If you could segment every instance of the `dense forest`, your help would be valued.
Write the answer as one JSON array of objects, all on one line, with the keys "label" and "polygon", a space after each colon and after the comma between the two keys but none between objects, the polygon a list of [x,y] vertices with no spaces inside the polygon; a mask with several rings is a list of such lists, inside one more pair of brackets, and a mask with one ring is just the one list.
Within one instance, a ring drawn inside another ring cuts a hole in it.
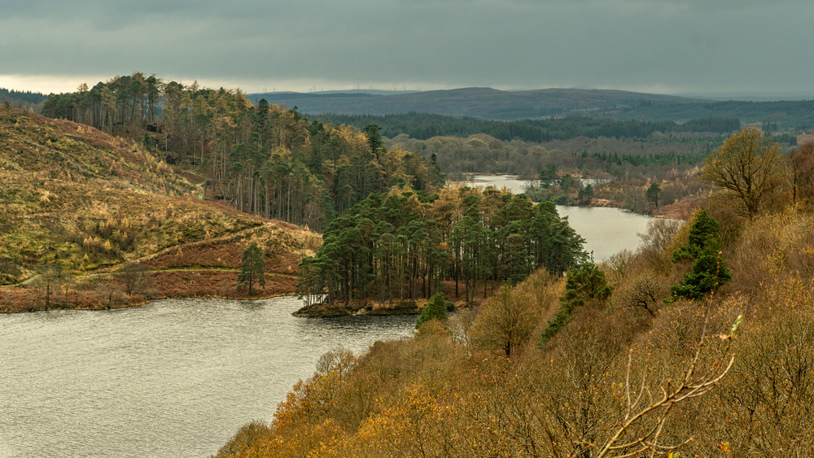
[{"label": "dense forest", "polygon": [[475,117],[485,119],[509,120],[553,116],[584,115],[600,110],[631,108],[642,106],[674,106],[678,104],[705,103],[710,101],[682,97],[611,90],[552,89],[518,91],[505,91],[482,87],[470,87],[446,90],[379,92],[366,90],[304,93],[291,92],[250,94],[250,99],[255,101],[264,98],[275,103],[299,107],[306,113],[365,114],[383,115],[414,112],[439,114],[458,117]]},{"label": "dense forest", "polygon": [[76,92],[49,96],[43,107],[43,115],[84,123],[112,134],[127,136],[139,141],[151,150],[162,154],[170,164],[182,164],[201,175],[206,197],[224,201],[242,211],[311,227],[320,231],[333,218],[369,195],[389,190],[393,186],[405,186],[413,190],[433,192],[444,184],[437,164],[429,163],[419,156],[398,149],[388,150],[383,147],[380,134],[375,126],[358,129],[307,121],[295,110],[287,110],[262,100],[254,107],[240,90],[206,89],[194,84],[187,86],[138,73],[128,76],[119,76],[91,87],[84,85]]},{"label": "dense forest", "polygon": [[250,100],[264,98],[275,103],[301,107],[301,111],[314,114],[375,115],[396,115],[411,112],[507,121],[555,117],[559,118],[572,117],[612,118],[617,120],[676,121],[684,122],[696,119],[715,118],[738,118],[742,124],[762,124],[766,132],[787,131],[800,133],[814,129],[814,100],[756,101],[727,101],[608,90],[552,89],[521,91],[503,91],[487,88],[464,88],[460,89],[415,92],[387,93],[367,93],[363,90],[337,93],[283,93],[249,94]]},{"label": "dense forest", "polygon": [[487,188],[483,190],[464,188],[447,188],[435,195],[408,192],[401,195],[372,195],[332,221],[324,232],[323,243],[315,257],[303,259],[299,293],[309,298],[320,298],[327,291],[326,303],[375,300],[381,303],[431,297],[442,288],[442,281],[455,280],[455,298],[462,294],[467,302],[474,299],[479,284],[484,298],[503,282],[518,283],[536,269],[543,268],[560,274],[589,258],[582,250],[583,239],[558,214],[552,201],[534,206],[527,197]]},{"label": "dense forest", "polygon": [[737,118],[713,117],[689,120],[685,122],[624,120],[607,117],[574,116],[539,119],[527,119],[512,121],[500,121],[469,117],[455,117],[424,113],[412,113],[376,116],[372,115],[348,115],[322,114],[317,117],[328,122],[362,127],[372,124],[379,125],[382,135],[389,137],[404,134],[414,138],[424,140],[437,136],[447,136],[466,137],[476,134],[484,134],[506,141],[517,139],[534,142],[545,142],[553,140],[568,140],[578,137],[599,138],[597,137],[645,139],[655,133],[707,133],[726,134],[739,130],[741,125]]},{"label": "dense forest", "polygon": [[39,93],[27,91],[17,91],[0,88],[0,103],[7,103],[12,107],[28,111],[29,110],[36,112],[40,111],[43,104],[48,97],[46,95]]},{"label": "dense forest", "polygon": [[478,134],[463,138],[457,137],[433,137],[427,140],[418,140],[402,134],[384,141],[388,147],[403,149],[430,159],[434,154],[441,169],[452,178],[460,180],[463,174],[512,174],[529,178],[533,177],[549,164],[586,176],[621,179],[633,176],[653,177],[674,170],[685,170],[701,163],[725,137],[721,135],[708,135],[679,139],[664,136],[640,140],[620,140],[609,138],[590,139],[585,137],[562,141],[554,141],[541,144],[517,140],[503,141],[484,134]]}]

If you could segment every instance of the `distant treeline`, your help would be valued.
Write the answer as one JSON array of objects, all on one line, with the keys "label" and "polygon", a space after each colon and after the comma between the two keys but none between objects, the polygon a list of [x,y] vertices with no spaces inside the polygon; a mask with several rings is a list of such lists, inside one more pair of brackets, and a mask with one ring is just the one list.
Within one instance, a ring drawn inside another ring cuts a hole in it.
[{"label": "distant treeline", "polygon": [[15,100],[24,101],[33,104],[44,102],[49,97],[41,93],[26,91],[17,91],[0,88],[0,101]]},{"label": "distant treeline", "polygon": [[442,289],[441,281],[455,280],[455,295],[463,294],[467,301],[473,300],[477,290],[487,297],[489,285],[493,289],[505,281],[520,282],[536,269],[543,268],[560,275],[588,258],[582,247],[584,241],[568,224],[567,219],[559,217],[554,202],[544,202],[536,206],[524,195],[515,195],[490,188],[483,190],[466,188],[446,188],[437,195],[406,193],[402,195],[372,195],[332,221],[324,233],[324,241],[315,257],[303,259],[299,292],[308,298],[321,297],[326,291],[328,303],[373,300],[381,303],[430,297]]},{"label": "distant treeline", "polygon": [[718,147],[726,136],[715,134],[683,135],[679,137],[664,135],[654,136],[645,140],[619,140],[611,138],[588,139],[584,138],[538,143],[517,140],[505,141],[483,134],[477,134],[466,138],[452,137],[433,137],[427,140],[417,140],[402,134],[384,142],[390,148],[398,148],[418,154],[428,159],[434,156],[441,169],[451,180],[461,180],[464,174],[510,174],[532,178],[548,164],[553,164],[560,169],[583,176],[627,178],[640,176],[657,177],[672,170],[686,170],[703,161],[709,153]]},{"label": "distant treeline", "polygon": [[681,123],[673,121],[644,121],[572,116],[560,118],[508,121],[499,121],[468,117],[460,118],[432,114],[411,112],[404,114],[378,116],[370,115],[319,115],[319,119],[337,124],[345,124],[360,128],[372,124],[379,126],[382,135],[389,137],[404,134],[422,140],[437,136],[448,136],[465,137],[481,133],[506,141],[516,139],[534,142],[545,142],[553,140],[567,140],[579,137],[597,138],[602,137],[636,139],[646,138],[657,132],[664,133],[712,133],[721,134],[735,132],[742,126],[737,118],[719,118],[715,117],[696,119]]},{"label": "distant treeline", "polygon": [[31,109],[39,113],[42,103],[47,99],[46,95],[39,93],[27,91],[17,91],[0,88],[0,103],[8,103],[15,108],[26,109]]},{"label": "distant treeline", "polygon": [[713,117],[736,118],[745,123],[763,123],[764,127],[773,126],[778,130],[783,131],[790,129],[799,132],[811,129],[814,125],[814,99],[805,101],[774,101],[764,102],[742,101],[729,101],[694,103],[670,104],[643,103],[636,106],[617,109],[600,109],[596,114],[604,116],[613,116],[621,119],[640,118],[659,120],[703,118]]},{"label": "distant treeline", "polygon": [[357,128],[311,122],[293,110],[287,110],[262,100],[254,107],[240,90],[200,88],[196,83],[188,86],[135,72],[132,76],[119,76],[91,87],[83,84],[77,92],[49,96],[43,107],[43,115],[87,124],[110,133],[130,137],[152,150],[163,154],[168,162],[189,165],[204,178],[206,196],[225,202],[240,210],[321,230],[336,214],[340,214],[372,193],[387,192],[394,186],[420,191],[435,192],[444,183],[437,165],[417,155],[398,149],[386,150],[374,125],[362,132]]}]

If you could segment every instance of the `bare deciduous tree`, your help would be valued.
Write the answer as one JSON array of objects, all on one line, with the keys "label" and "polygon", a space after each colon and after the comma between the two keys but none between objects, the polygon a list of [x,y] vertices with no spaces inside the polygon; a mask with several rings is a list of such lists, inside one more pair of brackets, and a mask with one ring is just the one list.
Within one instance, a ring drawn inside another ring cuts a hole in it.
[{"label": "bare deciduous tree", "polygon": [[632,387],[630,378],[632,357],[628,358],[625,392],[626,405],[623,418],[618,421],[611,436],[599,448],[597,458],[612,456],[620,457],[651,456],[668,453],[677,449],[690,441],[691,437],[678,444],[664,445],[660,443],[665,424],[673,408],[678,404],[706,394],[720,382],[733,366],[736,356],[729,351],[729,343],[743,318],[739,316],[728,334],[711,337],[723,339],[726,343],[720,359],[714,359],[711,364],[703,364],[702,351],[708,345],[705,325],[693,358],[683,375],[675,385],[668,380],[659,387],[660,394],[654,392],[647,384],[645,374],[638,389]]},{"label": "bare deciduous tree", "polygon": [[720,148],[711,154],[707,159],[701,175],[702,181],[730,190],[742,204],[741,215],[751,218],[757,214],[761,201],[766,194],[774,188],[775,182],[784,172],[783,156],[778,144],[767,137],[757,128],[747,128],[729,137]]}]

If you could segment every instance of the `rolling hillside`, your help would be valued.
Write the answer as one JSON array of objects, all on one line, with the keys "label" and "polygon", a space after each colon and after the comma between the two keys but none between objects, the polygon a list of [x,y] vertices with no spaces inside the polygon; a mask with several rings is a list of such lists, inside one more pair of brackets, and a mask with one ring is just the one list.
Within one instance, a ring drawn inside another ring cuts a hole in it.
[{"label": "rolling hillside", "polygon": [[[319,237],[294,226],[247,215],[222,205],[197,199],[199,189],[165,163],[130,141],[109,136],[91,127],[67,121],[52,120],[7,107],[0,107],[0,230],[0,284],[10,285],[41,277],[43,273],[56,270],[75,279],[77,290],[95,286],[78,284],[92,279],[95,283],[110,281],[109,275],[128,263],[139,261],[151,270],[155,287],[150,296],[236,295],[235,280],[243,248],[253,240],[268,251],[267,271],[279,274],[267,289],[266,294],[290,293],[295,283],[293,273],[302,254],[311,252]],[[36,280],[26,289],[15,288],[0,292],[0,311],[16,304],[34,308]],[[88,299],[73,306],[93,306],[95,301]]]},{"label": "rolling hillside", "polygon": [[284,104],[291,108],[298,107],[299,111],[311,114],[335,113],[340,114],[373,114],[378,115],[414,112],[439,114],[453,116],[466,116],[493,119],[514,119],[571,114],[583,114],[600,110],[615,110],[642,106],[708,103],[702,100],[671,96],[608,90],[552,89],[526,91],[502,91],[489,88],[464,88],[460,89],[389,94],[381,95],[356,92],[344,93],[276,93],[250,94],[249,98],[254,102],[264,98],[271,103]]},{"label": "rolling hillside", "polygon": [[394,115],[414,112],[457,117],[467,117],[497,120],[512,120],[570,116],[608,117],[623,120],[676,121],[680,122],[705,118],[737,118],[743,123],[764,123],[768,129],[779,130],[790,128],[801,130],[814,128],[814,101],[799,100],[779,101],[724,101],[610,90],[552,89],[525,91],[503,91],[487,88],[466,88],[462,89],[419,92],[385,93],[341,92],[248,94],[254,104],[263,97],[271,103],[282,104],[310,115],[338,114],[349,115]]}]

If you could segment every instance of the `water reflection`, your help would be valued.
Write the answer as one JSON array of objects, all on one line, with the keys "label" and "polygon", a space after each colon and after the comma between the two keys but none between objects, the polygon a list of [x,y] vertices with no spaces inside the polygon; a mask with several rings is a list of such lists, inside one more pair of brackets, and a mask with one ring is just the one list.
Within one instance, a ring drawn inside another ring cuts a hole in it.
[{"label": "water reflection", "polygon": [[[614,254],[624,249],[635,251],[641,243],[641,239],[638,235],[646,232],[648,223],[655,218],[629,212],[616,208],[598,208],[590,207],[556,206],[560,216],[568,216],[570,226],[587,241],[584,246],[587,252],[593,252],[595,261],[604,261]],[[476,175],[473,182],[468,182],[467,186],[478,187],[494,186],[498,188],[507,188],[513,193],[522,193],[529,182],[509,175],[496,176]]]},{"label": "water reflection", "polygon": [[412,335],[416,317],[351,317],[327,320],[296,318],[290,314],[302,304],[294,297],[258,301],[230,301],[211,299],[161,300],[144,307],[100,312],[58,311],[0,316],[0,447],[0,457],[80,456],[153,457],[199,457],[213,455],[242,425],[254,419],[270,420],[276,407],[297,380],[311,376],[320,355],[340,345],[359,353],[376,341]]}]

